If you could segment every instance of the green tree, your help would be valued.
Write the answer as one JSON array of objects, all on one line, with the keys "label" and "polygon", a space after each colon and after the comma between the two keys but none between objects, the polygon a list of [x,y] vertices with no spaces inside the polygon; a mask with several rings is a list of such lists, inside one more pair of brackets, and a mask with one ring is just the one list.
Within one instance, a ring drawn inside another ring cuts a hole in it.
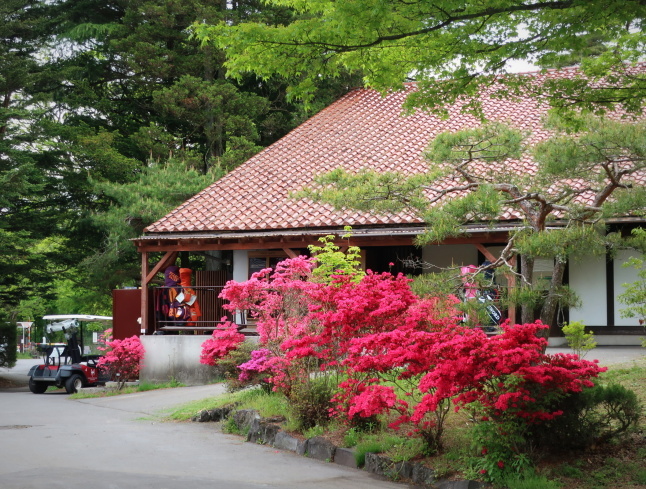
[{"label": "green tree", "polygon": [[[623,284],[625,289],[623,293],[619,295],[619,300],[628,306],[621,310],[622,317],[633,318],[637,318],[642,326],[646,321],[646,260],[642,257],[634,257],[626,262],[624,266],[629,267],[633,267],[637,270],[638,280],[634,282]],[[632,232],[632,238],[628,242],[635,249],[640,250],[642,254],[646,253],[646,229],[642,228],[635,228]],[[641,343],[646,347],[646,338],[644,338]]]},{"label": "green tree", "polygon": [[[380,212],[396,212],[405,209],[416,213],[427,225],[425,233],[418,237],[419,244],[440,243],[449,237],[463,235],[466,222],[495,222],[504,210],[514,212],[523,224],[509,234],[509,240],[500,257],[491,267],[502,267],[515,274],[511,258],[521,257],[521,283],[512,300],[521,302],[523,323],[539,318],[546,324],[554,325],[557,308],[575,304],[577,300],[562,283],[567,259],[586,254],[605,254],[608,246],[617,246],[618,235],[604,233],[603,219],[617,215],[645,216],[646,212],[646,191],[636,178],[646,169],[646,124],[583,116],[566,120],[553,116],[548,124],[555,133],[553,137],[534,146],[527,144],[529,134],[495,123],[454,133],[441,133],[431,144],[428,151],[429,173],[411,176],[368,171],[352,174],[339,169],[315,179],[317,186],[297,195],[333,204],[337,208],[347,207]],[[554,270],[546,288],[537,287],[533,279],[535,259],[540,257],[554,259]],[[504,163],[509,159],[527,161],[526,156],[536,161],[534,171],[519,173]],[[578,128],[572,135],[573,124]]]},{"label": "green tree", "polygon": [[107,182],[96,182],[96,190],[109,198],[114,203],[110,208],[92,216],[93,223],[104,232],[104,240],[94,253],[89,254],[81,263],[80,267],[88,272],[87,283],[92,284],[92,288],[106,295],[113,289],[123,285],[136,285],[141,279],[139,263],[140,257],[130,240],[141,235],[145,227],[163,216],[212,183],[221,175],[213,172],[204,175],[192,168],[187,168],[187,162],[171,158],[167,163],[152,165],[142,170],[137,179],[129,184],[118,184]]},{"label": "green tree", "polygon": [[0,366],[11,368],[15,366],[17,353],[16,344],[17,346],[17,325],[15,321],[8,321],[3,312],[0,316]]},{"label": "green tree", "polygon": [[[435,2],[296,0],[269,0],[272,5],[291,5],[302,17],[286,26],[269,26],[256,23],[226,24],[194,24],[193,31],[202,42],[226,50],[228,75],[239,77],[250,71],[261,77],[283,76],[290,81],[290,96],[308,101],[314,97],[316,77],[362,70],[364,85],[384,92],[402,87],[404,81],[416,80],[418,89],[408,96],[407,107],[447,114],[447,106],[455,103],[483,118],[478,93],[486,85],[496,97],[532,96],[545,99],[563,114],[575,109],[600,115],[617,108],[640,114],[646,97],[646,75],[633,64],[641,61],[646,41],[644,25],[646,5],[642,0],[611,2],[604,0],[493,1],[439,0]],[[634,184],[633,175],[644,169],[644,126],[570,115],[568,119],[551,121],[558,136],[531,151],[524,145],[525,135],[497,124],[436,138],[430,150],[431,171],[426,175],[377,174],[367,171],[354,176],[339,170],[317,180],[318,185],[333,185],[333,189],[305,192],[309,197],[342,206],[385,211],[407,208],[417,213],[428,225],[428,231],[419,239],[421,243],[436,242],[458,233],[468,217],[472,221],[495,220],[503,206],[513,208],[526,225],[510,236],[510,241],[496,267],[508,265],[511,257],[521,255],[523,273],[516,300],[523,301],[523,321],[532,320],[537,316],[552,325],[557,307],[577,301],[562,283],[567,259],[581,252],[604,253],[611,237],[595,231],[595,224],[608,215],[626,213],[642,215],[646,201],[642,187]],[[541,66],[561,66],[580,61],[580,71],[572,76],[553,78],[541,84],[528,84],[526,76],[505,73],[513,61],[529,61]],[[533,285],[534,260],[538,257],[552,257],[556,264],[547,290],[539,291]],[[536,173],[524,177],[507,170],[504,160],[530,153],[537,163]],[[590,179],[590,189],[566,187],[560,182],[574,174]],[[442,190],[436,185],[438,180],[454,176],[459,183]],[[586,192],[592,199],[590,205],[578,205],[577,197]],[[546,233],[552,219],[566,225]]]},{"label": "green tree", "polygon": [[0,298],[12,321],[16,319],[10,310],[28,293],[37,293],[46,296],[51,267],[42,266],[44,261],[54,260],[55,256],[38,246],[39,242],[47,236],[52,229],[53,223],[49,222],[45,203],[49,189],[47,176],[43,171],[40,147],[43,142],[43,133],[36,123],[45,116],[45,110],[30,96],[37,88],[44,71],[36,59],[52,29],[47,6],[37,0],[8,0],[0,5],[0,183],[2,189],[0,195]]},{"label": "green tree", "polygon": [[[146,211],[128,221],[133,225],[119,234],[109,228],[120,204],[129,205],[117,193],[119,185],[136,197],[141,175],[165,168],[178,174],[160,176],[159,209],[170,210],[179,203],[172,192],[162,192],[163,182],[181,182],[190,188],[184,199],[283,135],[306,117],[303,106],[287,100],[285,82],[277,78],[264,80],[250,74],[236,81],[226,79],[222,50],[201,44],[186,30],[194,21],[239,23],[244,20],[279,26],[293,21],[293,8],[268,6],[259,0],[225,2],[158,0],[6,0],[0,7],[0,101],[0,182],[4,189],[0,198],[0,246],[2,259],[0,297],[5,305],[15,309],[19,300],[38,300],[48,305],[47,312],[68,312],[83,305],[103,312],[109,303],[108,288],[122,278],[129,283],[139,272],[139,260],[126,240],[161,215]],[[355,83],[348,77],[317,82],[325,95],[316,107],[324,107]],[[192,185],[198,178],[190,169],[197,169],[207,183]],[[115,266],[114,277],[106,277],[108,263]],[[181,165],[165,162],[175,159],[182,161]]]},{"label": "green tree", "polygon": [[[225,49],[227,57],[225,65],[233,77],[250,71],[261,77],[270,77],[278,74],[290,79],[292,96],[312,100],[317,77],[336,76],[343,71],[362,71],[365,85],[383,91],[400,87],[404,81],[416,79],[420,89],[409,97],[410,106],[443,111],[445,106],[467,95],[466,109],[478,112],[479,101],[472,97],[483,83],[489,84],[515,60],[531,61],[541,66],[555,66],[574,56],[582,56],[581,65],[586,77],[561,78],[539,87],[528,87],[523,76],[506,75],[497,93],[502,96],[529,90],[549,97],[552,104],[561,107],[577,106],[599,111],[618,104],[631,111],[641,110],[646,89],[645,75],[634,75],[625,63],[641,61],[644,50],[646,6],[643,0],[610,1],[606,0],[491,0],[476,2],[465,0],[438,0],[434,2],[383,0],[362,0],[350,2],[327,0],[269,0],[269,5],[293,7],[301,16],[285,27],[248,22],[237,25],[196,23],[193,31],[205,43]],[[615,86],[590,86],[604,77],[611,79]],[[600,44],[610,49],[592,49]]]}]

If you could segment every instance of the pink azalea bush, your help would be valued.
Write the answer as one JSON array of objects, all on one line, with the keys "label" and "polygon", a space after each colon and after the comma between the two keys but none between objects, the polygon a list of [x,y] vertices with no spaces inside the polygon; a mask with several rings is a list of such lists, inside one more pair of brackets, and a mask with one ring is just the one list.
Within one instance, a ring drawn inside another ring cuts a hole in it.
[{"label": "pink azalea bush", "polygon": [[237,348],[244,340],[244,335],[238,332],[236,324],[228,321],[224,321],[223,317],[223,324],[213,331],[211,338],[205,341],[202,345],[202,350],[200,358],[200,362],[207,365],[214,366],[229,353]]},{"label": "pink azalea bush", "polygon": [[113,329],[109,328],[105,330],[99,335],[97,343],[101,346],[97,346],[98,351],[106,351],[108,350],[107,343],[113,340]]},{"label": "pink azalea bush", "polygon": [[105,355],[99,359],[98,366],[109,371],[112,379],[117,381],[119,390],[123,387],[127,381],[138,379],[140,370],[145,353],[145,350],[138,336],[134,336],[121,340],[117,339],[113,340],[107,340],[105,343]]},{"label": "pink azalea bush", "polygon": [[253,274],[250,280],[241,283],[229,281],[220,296],[230,302],[223,307],[230,310],[246,310],[251,317],[255,319],[261,347],[269,352],[265,356],[264,372],[269,373],[269,380],[276,389],[290,396],[294,384],[308,383],[312,367],[310,359],[287,359],[283,343],[290,338],[307,336],[311,332],[312,324],[309,317],[314,292],[324,287],[323,283],[311,281],[314,264],[311,258],[302,256],[281,261],[274,270],[265,269]]}]

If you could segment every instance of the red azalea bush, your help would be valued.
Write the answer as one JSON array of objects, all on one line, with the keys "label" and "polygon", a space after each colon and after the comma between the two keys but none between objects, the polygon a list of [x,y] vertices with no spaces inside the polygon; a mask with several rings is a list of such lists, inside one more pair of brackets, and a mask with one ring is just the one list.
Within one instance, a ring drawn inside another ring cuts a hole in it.
[{"label": "red azalea bush", "polygon": [[134,336],[121,340],[118,339],[105,341],[105,355],[98,360],[98,367],[109,370],[112,380],[117,381],[119,390],[123,387],[128,380],[137,380],[145,353],[144,348],[138,336]]},{"label": "red azalea bush", "polygon": [[202,345],[202,350],[200,358],[200,363],[212,366],[214,366],[229,353],[237,348],[244,340],[244,335],[238,332],[236,324],[225,320],[222,325],[212,332],[212,338],[205,341]]},{"label": "red azalea bush", "polygon": [[[502,460],[520,445],[513,437],[523,438],[529,427],[552,420],[561,415],[558,401],[593,385],[592,380],[604,369],[573,355],[545,355],[546,340],[536,336],[543,324],[503,325],[503,334],[489,338],[483,331],[459,324],[456,298],[418,297],[411,291],[409,279],[401,275],[368,273],[360,277],[344,274],[332,275],[327,282],[313,278],[314,259],[299,257],[281,262],[274,271],[267,269],[254,274],[250,280],[242,283],[229,282],[220,296],[229,301],[229,310],[245,310],[256,319],[262,353],[241,367],[241,377],[262,372],[274,387],[287,395],[296,404],[303,399],[319,399],[330,386],[331,414],[354,424],[386,416],[392,428],[406,427],[410,436],[422,436],[430,450],[441,448],[444,420],[452,405],[455,410],[466,409],[482,428],[476,437],[489,464],[480,470],[506,470],[514,464],[512,455],[507,466]],[[212,359],[231,351],[242,338],[236,339],[224,333],[210,341],[205,359]],[[494,450],[491,439],[505,439],[504,449]],[[311,388],[316,375],[328,385]],[[310,413],[315,406],[309,400],[306,407]]]},{"label": "red azalea bush", "polygon": [[437,321],[434,329],[422,330],[411,327],[351,339],[349,353],[344,363],[350,367],[352,380],[344,383],[338,396],[337,412],[348,415],[372,416],[389,412],[397,414],[391,425],[395,429],[404,424],[412,424],[415,432],[424,437],[430,448],[436,449],[441,446],[442,423],[451,402],[457,410],[464,408],[476,411],[482,419],[497,423],[518,422],[529,425],[553,419],[563,412],[551,409],[557,399],[593,386],[592,379],[604,370],[595,363],[581,360],[574,355],[547,355],[543,352],[546,341],[535,334],[545,326],[539,323],[503,326],[503,334],[490,338],[481,330]]}]

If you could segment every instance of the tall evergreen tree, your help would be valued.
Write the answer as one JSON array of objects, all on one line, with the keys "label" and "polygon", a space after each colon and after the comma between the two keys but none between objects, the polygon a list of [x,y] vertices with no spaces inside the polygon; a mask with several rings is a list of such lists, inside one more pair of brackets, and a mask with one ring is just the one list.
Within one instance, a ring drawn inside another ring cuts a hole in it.
[{"label": "tall evergreen tree", "polygon": [[[284,81],[262,79],[249,75],[234,81],[225,77],[223,52],[193,38],[187,27],[197,21],[237,23],[244,20],[284,26],[294,18],[292,8],[267,6],[259,0],[214,3],[203,0],[66,0],[8,0],[0,6],[3,24],[0,28],[0,97],[0,181],[6,189],[0,197],[0,242],[4,254],[3,283],[0,293],[11,297],[11,303],[35,297],[47,300],[57,289],[72,290],[82,287],[94,291],[94,297],[82,300],[95,305],[101,302],[97,297],[139,274],[139,261],[127,239],[178,203],[177,196],[160,188],[171,180],[188,183],[184,199],[286,133],[305,117],[302,107],[286,100]],[[146,197],[145,178],[161,169],[178,172],[176,179],[159,179],[158,206],[144,212]],[[321,81],[330,97],[320,103],[326,105],[354,84],[352,78],[342,77],[333,81]],[[141,215],[133,216],[137,206],[123,200],[119,186],[141,201]],[[201,180],[190,169],[202,174]]]}]

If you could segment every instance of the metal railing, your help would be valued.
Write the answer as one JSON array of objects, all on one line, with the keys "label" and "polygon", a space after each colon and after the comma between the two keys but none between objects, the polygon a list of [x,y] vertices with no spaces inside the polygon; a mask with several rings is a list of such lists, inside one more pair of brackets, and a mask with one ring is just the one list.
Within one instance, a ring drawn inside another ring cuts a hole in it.
[{"label": "metal railing", "polygon": [[[170,301],[171,298],[183,291],[183,287],[157,287],[152,289],[153,295],[154,312],[152,324],[154,332],[179,332],[210,333],[226,321],[234,322],[243,333],[253,335],[253,331],[249,331],[245,311],[232,312],[227,310],[223,307],[228,301],[219,297],[224,286],[192,286],[190,287],[197,297],[192,306],[185,302]],[[183,316],[179,318],[174,315],[180,305],[182,309],[194,307],[201,314],[197,317],[188,319]]]},{"label": "metal railing", "polygon": [[[193,286],[188,288],[197,296],[192,306],[185,302],[179,302],[177,299],[183,291],[183,287],[158,287],[153,289],[153,298],[154,310],[153,323],[155,331],[164,330],[212,330],[222,323],[222,317],[232,320],[232,314],[221,307],[227,302],[219,297],[224,286]],[[191,311],[191,308],[200,315],[189,320],[185,317],[176,317],[179,312]]]}]

